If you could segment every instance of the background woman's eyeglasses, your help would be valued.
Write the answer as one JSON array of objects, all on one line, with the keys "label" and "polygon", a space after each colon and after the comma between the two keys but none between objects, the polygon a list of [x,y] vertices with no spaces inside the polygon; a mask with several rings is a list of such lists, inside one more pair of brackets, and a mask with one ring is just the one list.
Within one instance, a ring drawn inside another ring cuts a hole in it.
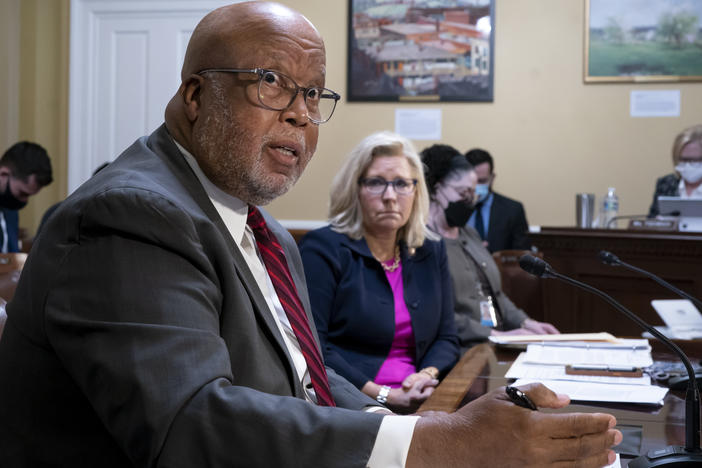
[{"label": "background woman's eyeglasses", "polygon": [[340,95],[330,89],[319,87],[300,87],[291,77],[279,72],[261,68],[245,69],[223,68],[213,68],[200,71],[198,75],[214,72],[229,73],[249,73],[258,75],[258,98],[261,105],[269,110],[280,111],[284,110],[292,105],[298,94],[301,90],[308,112],[307,119],[316,124],[325,123],[331,118]]},{"label": "background woman's eyeglasses", "polygon": [[413,193],[417,183],[417,179],[411,179],[397,178],[391,181],[387,181],[380,177],[372,177],[370,178],[363,178],[359,180],[359,184],[369,192],[369,193],[377,195],[383,194],[389,185],[392,185],[395,192],[399,195],[409,195]]}]

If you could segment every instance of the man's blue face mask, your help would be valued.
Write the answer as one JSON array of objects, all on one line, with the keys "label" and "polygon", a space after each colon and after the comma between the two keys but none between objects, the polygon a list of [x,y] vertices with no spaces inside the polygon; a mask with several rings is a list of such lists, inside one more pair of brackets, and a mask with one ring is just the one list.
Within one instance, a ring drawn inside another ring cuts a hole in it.
[{"label": "man's blue face mask", "polygon": [[477,184],[475,190],[475,195],[478,203],[479,202],[484,201],[488,196],[490,191],[490,187],[489,184]]}]

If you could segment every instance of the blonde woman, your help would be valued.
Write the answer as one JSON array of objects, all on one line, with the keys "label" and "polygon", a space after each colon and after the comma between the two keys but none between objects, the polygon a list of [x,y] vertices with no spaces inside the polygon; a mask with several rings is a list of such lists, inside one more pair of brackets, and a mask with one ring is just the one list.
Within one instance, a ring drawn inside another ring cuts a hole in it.
[{"label": "blonde woman", "polygon": [[426,229],[429,202],[420,159],[409,141],[395,133],[381,132],[367,137],[352,151],[332,183],[330,207],[330,226],[310,232],[301,240],[301,250],[312,308],[326,364],[366,393],[397,412],[412,412],[431,394],[441,377],[454,365],[458,357],[458,347],[454,324],[451,283],[444,244]]},{"label": "blonde woman", "polygon": [[653,217],[659,214],[658,196],[675,196],[685,198],[702,198],[702,125],[697,125],[686,129],[676,136],[673,144],[672,155],[675,172],[662,177],[657,180],[652,204],[649,211],[649,217]]}]

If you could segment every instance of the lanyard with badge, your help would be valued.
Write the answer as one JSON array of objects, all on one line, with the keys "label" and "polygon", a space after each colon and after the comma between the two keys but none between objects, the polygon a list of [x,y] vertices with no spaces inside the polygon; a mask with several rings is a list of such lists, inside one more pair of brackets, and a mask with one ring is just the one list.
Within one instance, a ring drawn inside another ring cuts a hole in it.
[{"label": "lanyard with badge", "polygon": [[481,325],[493,328],[497,327],[497,319],[495,306],[491,295],[485,295],[480,281],[477,282],[478,293],[480,298],[479,305]]},{"label": "lanyard with badge", "polygon": [[484,270],[487,266],[486,262],[480,262],[475,259],[467,247],[465,242],[463,242],[463,250],[468,260],[472,262],[475,266],[477,276],[475,285],[479,299],[479,305],[480,321],[481,325],[496,329],[498,325],[497,310],[492,296],[493,291],[490,285],[489,280]]}]

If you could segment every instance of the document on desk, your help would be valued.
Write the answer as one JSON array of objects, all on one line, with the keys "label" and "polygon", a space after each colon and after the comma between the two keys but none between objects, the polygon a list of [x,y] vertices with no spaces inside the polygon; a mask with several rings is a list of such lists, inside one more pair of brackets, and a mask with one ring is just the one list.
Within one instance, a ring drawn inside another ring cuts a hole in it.
[{"label": "document on desk", "polygon": [[621,340],[606,332],[598,333],[568,333],[556,334],[534,335],[503,335],[489,336],[489,340],[494,343],[499,345],[520,344],[547,342],[602,342],[617,343]]},{"label": "document on desk", "polygon": [[526,353],[522,352],[516,359],[505,375],[506,379],[518,379],[523,378],[537,380],[565,380],[585,382],[610,383],[629,385],[651,385],[651,380],[650,376],[645,374],[640,377],[623,377],[607,376],[577,375],[567,374],[565,368],[567,366],[560,364],[546,364],[530,363],[526,362]]},{"label": "document on desk", "polygon": [[518,379],[513,385],[518,386],[536,382],[541,383],[556,393],[566,394],[574,401],[602,402],[631,403],[662,405],[663,399],[668,392],[667,388],[649,385],[634,385],[555,380]]},{"label": "document on desk", "polygon": [[646,367],[653,365],[650,346],[647,339],[623,339],[618,343],[544,343],[528,345],[526,353],[525,362],[540,364],[565,365],[600,365]]}]

